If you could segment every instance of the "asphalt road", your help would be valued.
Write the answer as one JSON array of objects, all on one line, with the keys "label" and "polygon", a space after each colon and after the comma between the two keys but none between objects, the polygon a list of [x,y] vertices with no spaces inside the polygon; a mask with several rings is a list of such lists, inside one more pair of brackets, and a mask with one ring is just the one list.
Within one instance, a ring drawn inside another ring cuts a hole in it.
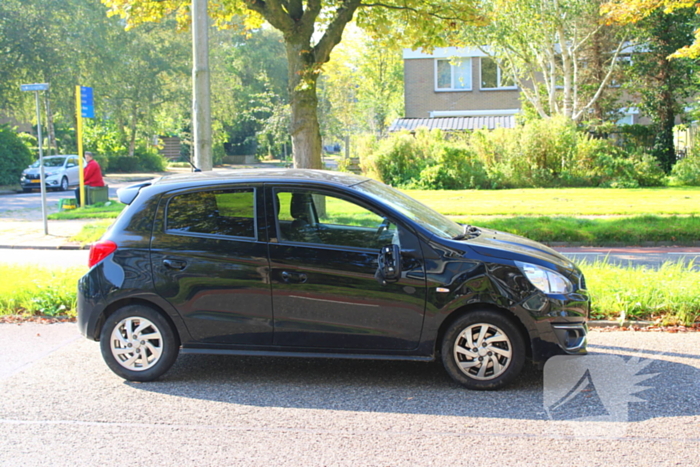
[{"label": "asphalt road", "polygon": [[[102,361],[98,344],[78,337],[74,324],[2,324],[0,333],[0,466],[76,466],[133,465],[165,466],[290,465],[294,466],[557,465],[605,466],[696,465],[700,449],[700,334],[592,332],[591,355],[576,359],[587,366],[591,383],[579,392],[578,411],[562,417],[549,403],[556,388],[537,371],[528,368],[515,386],[496,392],[472,392],[454,385],[439,364],[182,355],[170,372],[158,383],[128,384],[111,373]],[[628,395],[639,390],[637,402],[611,397],[613,385]],[[652,377],[632,388],[634,373]],[[640,362],[626,358],[629,354],[643,357]],[[597,417],[602,421],[586,421],[585,417]]]},{"label": "asphalt road", "polygon": [[[41,220],[41,194],[38,190],[29,193],[7,194],[0,196],[0,217],[11,217],[21,219],[25,217]],[[68,191],[47,191],[47,209],[51,212],[57,211],[59,200],[63,198],[75,198],[74,187],[71,187]],[[116,198],[116,190],[123,186],[127,186],[133,184],[133,182],[123,182],[117,183],[111,182],[109,185],[109,197]]]}]

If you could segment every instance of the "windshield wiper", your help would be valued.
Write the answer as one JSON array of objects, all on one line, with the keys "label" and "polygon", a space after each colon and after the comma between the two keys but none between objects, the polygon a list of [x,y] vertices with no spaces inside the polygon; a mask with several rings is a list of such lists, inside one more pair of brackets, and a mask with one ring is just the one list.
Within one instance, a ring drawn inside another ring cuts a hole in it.
[{"label": "windshield wiper", "polygon": [[481,234],[481,230],[474,226],[470,225],[463,225],[464,229],[463,233],[456,236],[451,239],[456,240],[460,240],[469,239],[477,237]]}]

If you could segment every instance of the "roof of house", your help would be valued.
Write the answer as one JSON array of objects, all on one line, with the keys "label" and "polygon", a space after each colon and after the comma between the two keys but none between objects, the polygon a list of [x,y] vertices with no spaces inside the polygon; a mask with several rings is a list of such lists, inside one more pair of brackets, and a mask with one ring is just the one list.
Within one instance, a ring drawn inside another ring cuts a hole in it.
[{"label": "roof of house", "polygon": [[389,132],[394,132],[403,130],[414,131],[419,128],[423,127],[429,129],[438,129],[446,131],[460,131],[480,129],[510,128],[514,128],[516,125],[514,116],[487,116],[465,117],[425,118],[402,118],[395,120],[389,128]]}]

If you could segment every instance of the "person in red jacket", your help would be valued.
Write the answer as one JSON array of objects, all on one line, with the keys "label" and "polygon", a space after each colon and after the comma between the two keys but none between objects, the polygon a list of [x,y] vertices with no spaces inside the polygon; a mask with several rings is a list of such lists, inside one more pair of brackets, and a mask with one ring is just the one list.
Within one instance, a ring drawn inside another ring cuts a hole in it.
[{"label": "person in red jacket", "polygon": [[[105,186],[100,167],[97,161],[93,157],[93,153],[85,151],[84,155],[87,163],[84,169],[84,186],[101,187]],[[80,186],[78,186],[75,191],[76,195],[76,199],[80,204]]]}]

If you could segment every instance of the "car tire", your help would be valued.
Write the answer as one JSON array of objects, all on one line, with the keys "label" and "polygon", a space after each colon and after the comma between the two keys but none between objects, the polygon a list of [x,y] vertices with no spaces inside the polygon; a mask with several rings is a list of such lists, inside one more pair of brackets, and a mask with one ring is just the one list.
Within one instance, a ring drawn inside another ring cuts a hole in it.
[{"label": "car tire", "polygon": [[61,191],[66,191],[69,189],[69,185],[68,180],[66,177],[63,177],[61,181],[60,190]]},{"label": "car tire", "polygon": [[102,329],[100,339],[100,345],[103,358],[111,370],[119,376],[129,381],[144,382],[155,380],[168,371],[177,358],[179,351],[179,343],[173,327],[165,317],[150,307],[138,305],[129,305],[119,309],[108,317]]},{"label": "car tire", "polygon": [[449,327],[443,336],[441,348],[443,365],[453,380],[470,389],[479,390],[491,390],[500,388],[512,382],[520,373],[524,364],[526,350],[523,337],[513,322],[501,313],[489,310],[480,310],[468,313],[456,319]]}]

